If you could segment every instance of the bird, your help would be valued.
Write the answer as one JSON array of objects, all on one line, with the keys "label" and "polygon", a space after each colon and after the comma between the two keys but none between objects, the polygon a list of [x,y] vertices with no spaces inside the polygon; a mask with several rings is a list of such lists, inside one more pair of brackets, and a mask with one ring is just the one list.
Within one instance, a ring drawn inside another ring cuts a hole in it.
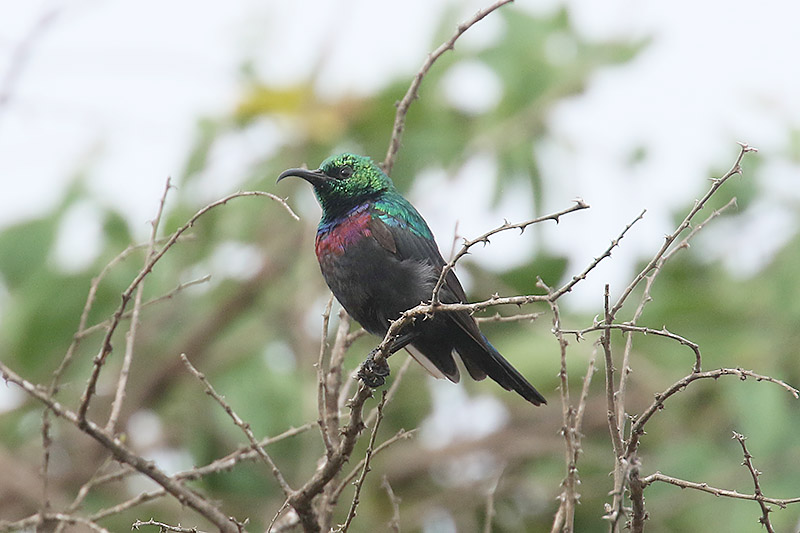
[{"label": "bird", "polygon": [[[371,334],[383,337],[394,320],[407,310],[432,299],[433,290],[446,264],[426,222],[413,205],[401,195],[388,175],[369,157],[347,153],[327,157],[318,169],[290,168],[280,174],[276,183],[288,177],[299,177],[311,185],[322,210],[315,241],[315,251],[323,277],[332,293],[349,315]],[[473,316],[467,311],[433,313],[432,317],[416,320],[403,328],[389,348],[389,354],[405,348],[431,375],[458,383],[461,376],[454,355],[459,357],[470,376],[479,381],[489,377],[505,389],[517,393],[533,405],[547,404],[545,398],[498,352],[481,332]],[[454,271],[450,268],[439,291],[440,303],[467,303],[466,294]],[[382,377],[375,386],[383,384]]]}]

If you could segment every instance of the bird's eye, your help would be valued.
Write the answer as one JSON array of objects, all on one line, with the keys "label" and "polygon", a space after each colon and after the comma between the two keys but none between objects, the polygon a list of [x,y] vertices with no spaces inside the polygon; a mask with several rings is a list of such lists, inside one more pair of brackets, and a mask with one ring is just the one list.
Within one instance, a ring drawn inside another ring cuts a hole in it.
[{"label": "bird's eye", "polygon": [[338,177],[341,179],[345,179],[350,177],[353,173],[353,169],[349,166],[344,166],[340,168]]}]

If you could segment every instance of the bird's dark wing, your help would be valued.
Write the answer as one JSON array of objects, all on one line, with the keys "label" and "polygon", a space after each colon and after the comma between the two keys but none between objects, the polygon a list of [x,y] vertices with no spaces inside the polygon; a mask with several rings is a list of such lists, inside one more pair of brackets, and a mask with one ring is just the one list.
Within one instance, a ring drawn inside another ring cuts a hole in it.
[{"label": "bird's dark wing", "polygon": [[[429,300],[442,269],[446,264],[440,253],[430,230],[422,217],[410,203],[405,202],[401,217],[377,206],[373,206],[373,215],[369,226],[372,234],[384,249],[396,255],[399,260],[412,260],[430,264],[433,268],[434,277],[429,281],[431,294],[425,300]],[[467,303],[466,294],[454,271],[450,270],[446,275],[439,296],[442,303]],[[472,316],[465,311],[446,314],[451,319],[478,344],[484,344],[485,340]],[[486,377],[485,372],[475,366],[464,362],[473,379],[482,379]]]},{"label": "bird's dark wing", "polygon": [[[438,275],[446,263],[441,255],[431,232],[424,220],[410,203],[405,202],[401,215],[393,213],[377,205],[373,207],[373,215],[369,225],[372,235],[381,245],[384,249],[392,253],[400,260],[412,260],[430,264],[435,270],[437,278],[433,280],[433,285],[438,280]],[[466,302],[466,293],[452,269],[446,276],[441,292],[441,302],[448,303]]]}]

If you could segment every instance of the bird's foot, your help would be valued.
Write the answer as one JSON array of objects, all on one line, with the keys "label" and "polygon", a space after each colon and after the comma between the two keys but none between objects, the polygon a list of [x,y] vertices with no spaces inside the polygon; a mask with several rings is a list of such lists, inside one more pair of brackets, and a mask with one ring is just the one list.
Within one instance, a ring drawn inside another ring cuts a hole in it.
[{"label": "bird's foot", "polygon": [[375,357],[377,350],[373,350],[362,364],[358,372],[357,377],[366,385],[371,388],[376,388],[384,385],[385,379],[390,373],[390,368],[384,357],[376,361]]}]

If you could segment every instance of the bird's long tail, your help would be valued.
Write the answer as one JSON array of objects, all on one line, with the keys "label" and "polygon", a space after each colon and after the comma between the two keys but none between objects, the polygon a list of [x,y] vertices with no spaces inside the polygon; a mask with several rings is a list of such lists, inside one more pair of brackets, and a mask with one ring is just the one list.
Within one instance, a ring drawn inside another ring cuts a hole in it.
[{"label": "bird's long tail", "polygon": [[481,343],[465,332],[460,337],[455,347],[467,370],[474,379],[479,380],[489,377],[507,390],[512,390],[534,405],[547,404],[546,400],[489,342],[481,333]]}]

